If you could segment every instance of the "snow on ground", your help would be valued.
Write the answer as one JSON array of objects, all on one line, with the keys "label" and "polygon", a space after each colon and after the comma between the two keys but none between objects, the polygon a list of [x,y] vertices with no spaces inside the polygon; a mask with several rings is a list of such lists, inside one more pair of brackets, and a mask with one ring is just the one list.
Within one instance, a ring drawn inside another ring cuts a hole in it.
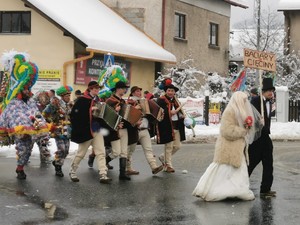
[{"label": "snow on ground", "polygon": [[[296,122],[289,122],[285,123],[277,122],[272,122],[271,129],[271,138],[274,140],[279,140],[283,141],[292,140],[300,140],[300,123]],[[200,144],[204,142],[208,142],[213,143],[218,135],[220,124],[215,125],[211,123],[209,126],[201,125],[196,125],[195,130],[196,137],[192,138],[192,130],[186,128],[187,139],[189,143],[198,143]],[[9,146],[2,146],[0,149],[0,157],[4,157],[13,158],[15,157],[15,145]],[[71,142],[70,151],[70,155],[73,155],[77,149],[78,145],[75,143]],[[51,142],[50,149],[53,157],[56,147],[54,139],[52,137]],[[35,144],[33,149],[32,156],[38,158],[39,152],[37,145]]]}]

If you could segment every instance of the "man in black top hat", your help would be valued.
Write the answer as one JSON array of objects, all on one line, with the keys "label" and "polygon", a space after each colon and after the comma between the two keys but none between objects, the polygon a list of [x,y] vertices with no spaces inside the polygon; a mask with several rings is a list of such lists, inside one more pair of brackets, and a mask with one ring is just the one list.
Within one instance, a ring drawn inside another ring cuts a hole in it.
[{"label": "man in black top hat", "polygon": [[[249,161],[248,172],[250,176],[253,171],[258,164],[262,162],[263,169],[262,180],[260,188],[260,195],[263,197],[275,197],[277,192],[270,190],[273,182],[273,144],[271,139],[269,135],[270,134],[271,116],[271,105],[270,101],[273,97],[275,89],[273,85],[273,80],[270,78],[264,78],[263,81],[262,94],[264,114],[264,126],[263,126],[260,138],[253,142],[249,147]],[[258,111],[261,112],[261,96],[256,97],[252,98],[251,102]]]}]

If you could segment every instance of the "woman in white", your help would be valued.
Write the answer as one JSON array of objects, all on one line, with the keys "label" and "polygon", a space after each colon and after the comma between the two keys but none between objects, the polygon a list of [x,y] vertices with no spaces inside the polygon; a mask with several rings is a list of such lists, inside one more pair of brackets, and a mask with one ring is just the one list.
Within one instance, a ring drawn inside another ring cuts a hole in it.
[{"label": "woman in white", "polygon": [[[253,193],[249,188],[249,180],[247,168],[248,150],[248,145],[253,142],[255,134],[255,129],[254,124],[256,124],[260,121],[255,121],[253,109],[246,93],[237,90],[232,96],[227,106],[222,115],[220,131],[215,147],[214,159],[200,179],[195,189],[192,194],[197,197],[199,197],[206,201],[218,201],[230,198],[236,198],[244,200],[252,200],[255,198]],[[253,123],[245,123],[251,116]]]}]

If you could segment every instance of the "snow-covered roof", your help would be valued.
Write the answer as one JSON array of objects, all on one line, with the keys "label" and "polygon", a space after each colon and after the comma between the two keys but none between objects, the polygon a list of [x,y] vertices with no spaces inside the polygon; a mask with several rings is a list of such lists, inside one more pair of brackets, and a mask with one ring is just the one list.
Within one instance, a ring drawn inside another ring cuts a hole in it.
[{"label": "snow-covered roof", "polygon": [[294,10],[300,10],[300,1],[292,0],[280,0],[278,6],[278,11]]},{"label": "snow-covered roof", "polygon": [[223,0],[226,2],[234,6],[237,6],[242,8],[246,8],[250,7],[248,5],[248,1],[246,0]]},{"label": "snow-covered roof", "polygon": [[40,11],[51,19],[72,35],[87,45],[87,51],[93,51],[101,53],[110,53],[114,55],[148,60],[153,61],[176,63],[176,57],[161,46],[145,34],[129,23],[107,6],[98,0],[21,0],[30,6]]}]

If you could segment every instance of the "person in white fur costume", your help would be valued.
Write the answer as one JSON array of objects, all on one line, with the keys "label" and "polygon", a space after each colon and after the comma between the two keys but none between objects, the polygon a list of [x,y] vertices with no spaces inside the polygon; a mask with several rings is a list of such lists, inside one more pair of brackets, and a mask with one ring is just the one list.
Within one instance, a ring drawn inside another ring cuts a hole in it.
[{"label": "person in white fur costume", "polygon": [[249,144],[253,142],[257,135],[255,131],[257,127],[260,128],[260,121],[259,114],[251,105],[245,92],[237,91],[232,96],[222,116],[221,121],[220,132],[215,147],[214,159],[200,179],[192,194],[197,197],[201,198],[206,201],[218,201],[230,198],[237,198],[243,200],[252,200],[255,198],[253,193],[249,188],[249,180],[247,168],[248,153],[247,149]]}]

